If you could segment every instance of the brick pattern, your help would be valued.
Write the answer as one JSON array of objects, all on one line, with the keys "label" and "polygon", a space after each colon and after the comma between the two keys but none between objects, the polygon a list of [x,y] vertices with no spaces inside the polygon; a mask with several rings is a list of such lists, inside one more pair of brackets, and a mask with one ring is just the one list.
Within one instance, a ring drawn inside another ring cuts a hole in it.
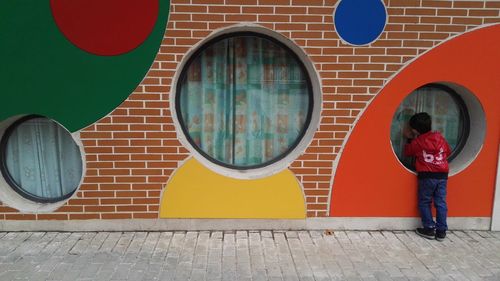
[{"label": "brick pattern", "polygon": [[303,185],[306,197],[308,217],[320,217],[327,216],[333,166],[346,136],[359,114],[393,74],[409,61],[446,39],[481,25],[500,22],[500,1],[436,1],[414,0],[385,0],[388,13],[388,22],[384,32],[377,41],[369,46],[355,47],[341,42],[333,26],[334,0],[171,0],[171,11],[166,33],[159,52],[147,76],[127,100],[106,117],[81,132],[87,160],[87,173],[78,194],[64,206],[52,214],[21,214],[9,207],[0,206],[0,219],[62,219],[110,219],[157,218],[161,191],[172,174],[190,154],[178,140],[173,121],[169,98],[174,76],[187,51],[215,30],[243,22],[252,22],[273,30],[291,39],[307,53],[319,74],[322,85],[323,109],[319,128],[306,152],[291,164],[291,168]]}]

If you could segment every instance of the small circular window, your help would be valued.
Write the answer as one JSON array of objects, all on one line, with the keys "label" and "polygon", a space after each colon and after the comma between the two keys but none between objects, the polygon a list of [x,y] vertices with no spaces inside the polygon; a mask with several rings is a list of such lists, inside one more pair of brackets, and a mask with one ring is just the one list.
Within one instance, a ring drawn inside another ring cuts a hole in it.
[{"label": "small circular window", "polygon": [[207,43],[190,58],[180,76],[176,96],[176,109],[181,127],[189,142],[199,153],[212,162],[225,167],[243,170],[262,167],[282,159],[298,145],[310,123],[313,104],[313,97],[311,83],[304,66],[295,54],[283,44],[270,37],[251,32],[242,32],[215,38]]},{"label": "small circular window", "polygon": [[420,112],[426,112],[432,117],[432,130],[441,132],[452,148],[452,152],[448,160],[450,161],[457,156],[463,147],[467,139],[469,132],[469,116],[465,104],[459,95],[455,91],[448,87],[437,84],[429,84],[415,90],[403,100],[393,117],[391,128],[391,141],[393,149],[399,160],[409,169],[414,170],[414,159],[411,157],[406,157],[403,152],[406,141],[403,135],[403,128],[413,114]]},{"label": "small circular window", "polygon": [[68,131],[52,120],[38,116],[28,116],[17,121],[6,130],[1,142],[1,171],[8,184],[18,193],[24,197],[35,202],[48,203],[60,201],[70,197],[76,191],[82,176],[82,161],[79,148]]}]

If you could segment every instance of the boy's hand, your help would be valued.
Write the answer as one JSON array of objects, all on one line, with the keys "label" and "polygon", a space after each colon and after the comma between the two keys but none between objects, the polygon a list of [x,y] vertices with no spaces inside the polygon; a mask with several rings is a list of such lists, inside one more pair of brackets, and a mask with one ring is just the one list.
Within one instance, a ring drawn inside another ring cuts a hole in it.
[{"label": "boy's hand", "polygon": [[403,129],[403,136],[408,139],[411,139],[415,138],[415,135],[413,131],[408,124],[406,124]]}]

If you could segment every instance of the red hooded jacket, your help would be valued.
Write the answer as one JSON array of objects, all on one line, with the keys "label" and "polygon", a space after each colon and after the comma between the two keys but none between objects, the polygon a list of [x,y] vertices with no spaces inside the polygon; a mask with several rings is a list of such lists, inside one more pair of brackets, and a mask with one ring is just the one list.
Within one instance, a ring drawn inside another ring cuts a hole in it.
[{"label": "red hooded jacket", "polygon": [[440,174],[449,172],[449,168],[447,159],[451,152],[450,146],[442,135],[438,132],[428,132],[418,136],[405,146],[404,152],[406,156],[412,156],[416,157],[416,170],[419,175],[423,174],[440,173]]}]

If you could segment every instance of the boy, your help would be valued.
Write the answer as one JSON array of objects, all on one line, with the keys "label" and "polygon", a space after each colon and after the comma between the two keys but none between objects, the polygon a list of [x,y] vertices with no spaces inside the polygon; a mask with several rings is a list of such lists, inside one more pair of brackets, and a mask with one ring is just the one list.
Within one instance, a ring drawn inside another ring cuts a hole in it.
[{"label": "boy", "polygon": [[[432,122],[429,114],[422,112],[412,116],[409,121],[409,128],[407,127],[404,132],[407,142],[404,151],[405,155],[416,157],[416,168],[418,180],[418,205],[421,217],[423,228],[416,228],[417,234],[426,238],[441,241],[445,238],[447,227],[447,213],[446,194],[448,173],[449,169],[447,159],[451,151],[449,145],[442,135],[438,132],[431,132],[431,126]],[[436,209],[436,223],[433,219],[431,209],[431,204],[432,200]]]}]

